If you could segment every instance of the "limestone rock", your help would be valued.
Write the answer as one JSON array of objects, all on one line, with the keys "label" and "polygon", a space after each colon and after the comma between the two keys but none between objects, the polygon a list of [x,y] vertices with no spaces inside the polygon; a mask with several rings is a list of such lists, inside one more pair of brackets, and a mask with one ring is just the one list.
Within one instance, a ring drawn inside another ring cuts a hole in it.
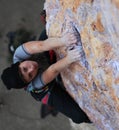
[{"label": "limestone rock", "polygon": [[[44,7],[46,9],[47,17],[47,23],[46,27],[48,36],[51,37],[61,36],[69,31],[74,33],[78,39],[78,43],[72,47],[77,47],[82,55],[82,57],[78,62],[71,65],[61,73],[63,80],[65,86],[68,92],[75,100],[79,105],[87,114],[94,123],[99,130],[119,130],[119,0],[46,0]],[[59,48],[55,50],[57,54],[58,59],[64,57],[69,47],[62,47],[64,48]]]}]

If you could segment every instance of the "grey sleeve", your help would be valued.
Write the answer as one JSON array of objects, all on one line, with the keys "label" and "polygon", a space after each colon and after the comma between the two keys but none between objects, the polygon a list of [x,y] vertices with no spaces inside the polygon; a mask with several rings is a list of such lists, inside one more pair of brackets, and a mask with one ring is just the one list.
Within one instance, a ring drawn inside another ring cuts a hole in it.
[{"label": "grey sleeve", "polygon": [[15,51],[13,58],[13,63],[19,62],[29,58],[31,57],[31,54],[30,54],[26,51],[24,46],[22,45],[18,47]]},{"label": "grey sleeve", "polygon": [[45,85],[42,79],[42,75],[40,74],[39,73],[33,81],[32,79],[32,82],[27,86],[32,86],[32,88],[40,89],[41,88],[45,86]]},{"label": "grey sleeve", "polygon": [[[23,45],[22,45],[18,47],[15,52],[13,58],[13,63],[19,62],[29,58],[31,57],[31,53],[30,55],[25,49]],[[43,87],[45,85],[42,79],[42,74],[38,74],[34,80],[32,80],[32,81],[28,86],[29,90],[31,88],[35,88],[39,89]]]}]

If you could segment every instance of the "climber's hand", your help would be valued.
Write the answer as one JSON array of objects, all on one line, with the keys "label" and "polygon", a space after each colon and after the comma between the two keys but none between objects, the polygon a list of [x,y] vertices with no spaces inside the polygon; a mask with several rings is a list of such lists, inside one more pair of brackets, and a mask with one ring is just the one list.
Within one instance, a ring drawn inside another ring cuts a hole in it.
[{"label": "climber's hand", "polygon": [[77,43],[77,39],[74,33],[70,32],[72,33],[68,32],[66,32],[62,34],[61,41],[63,45],[69,46],[69,45]]},{"label": "climber's hand", "polygon": [[78,48],[72,50],[68,50],[67,55],[66,57],[69,63],[72,63],[76,61],[80,60],[81,56],[81,55]]}]

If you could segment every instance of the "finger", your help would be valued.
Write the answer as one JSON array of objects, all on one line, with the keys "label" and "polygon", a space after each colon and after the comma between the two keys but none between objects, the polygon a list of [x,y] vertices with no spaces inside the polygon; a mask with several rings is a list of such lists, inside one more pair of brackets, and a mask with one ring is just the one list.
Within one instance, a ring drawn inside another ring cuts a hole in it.
[{"label": "finger", "polygon": [[70,42],[73,43],[71,44],[77,43],[77,39],[76,38],[72,38]]},{"label": "finger", "polygon": [[80,52],[79,48],[75,48],[71,50],[71,51],[75,53],[75,52],[79,53]]},{"label": "finger", "polygon": [[70,50],[67,52],[73,56],[77,54],[76,53],[78,54],[79,53],[75,50]]},{"label": "finger", "polygon": [[81,58],[82,57],[82,53],[78,52],[79,51],[74,51],[72,54],[73,57],[76,57]]}]

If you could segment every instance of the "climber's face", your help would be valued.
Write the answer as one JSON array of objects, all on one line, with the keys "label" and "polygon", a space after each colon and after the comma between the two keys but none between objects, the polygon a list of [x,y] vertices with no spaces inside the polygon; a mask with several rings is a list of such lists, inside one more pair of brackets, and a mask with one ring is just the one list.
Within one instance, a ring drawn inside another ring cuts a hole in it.
[{"label": "climber's face", "polygon": [[20,63],[19,67],[21,76],[22,76],[23,80],[27,83],[28,83],[33,80],[36,76],[38,72],[39,66],[38,68],[38,63],[34,61],[26,60],[28,61],[24,61]]}]

